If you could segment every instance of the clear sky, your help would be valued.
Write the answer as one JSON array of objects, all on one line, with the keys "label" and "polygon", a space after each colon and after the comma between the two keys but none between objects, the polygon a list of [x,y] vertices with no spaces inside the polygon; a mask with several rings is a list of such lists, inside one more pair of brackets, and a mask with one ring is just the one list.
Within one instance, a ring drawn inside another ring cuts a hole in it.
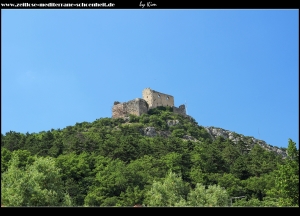
[{"label": "clear sky", "polygon": [[299,10],[225,10],[173,9],[169,10],[123,9],[85,9],[40,9],[1,10],[1,134],[11,131],[26,133],[34,133],[72,126],[80,122],[92,122],[96,119],[113,116],[111,111],[114,101],[126,102],[135,98],[142,98],[142,89],[149,87],[154,90],[174,96],[176,106],[186,104],[188,113],[201,125],[218,127],[263,140],[274,146],[287,147],[289,137],[299,146]]}]

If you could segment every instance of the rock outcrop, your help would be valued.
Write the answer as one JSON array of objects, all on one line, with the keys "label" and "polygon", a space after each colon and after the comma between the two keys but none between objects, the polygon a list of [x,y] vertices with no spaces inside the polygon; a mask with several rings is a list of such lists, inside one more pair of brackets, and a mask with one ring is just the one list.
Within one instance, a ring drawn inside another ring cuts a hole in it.
[{"label": "rock outcrop", "polygon": [[[147,127],[142,129],[141,128],[141,133],[146,136],[152,137],[157,136],[161,136],[166,138],[171,136],[172,133],[169,131],[156,131],[154,127]],[[166,120],[166,122],[169,127],[174,126],[180,123],[179,120],[175,119],[176,120]],[[184,135],[181,139],[193,141],[198,141],[197,139],[193,137],[188,135]]]},{"label": "rock outcrop", "polygon": [[188,135],[184,135],[183,138],[183,139],[188,140],[195,141],[199,141],[197,139],[193,137]]},{"label": "rock outcrop", "polygon": [[143,129],[144,135],[146,136],[153,137],[157,135],[157,133],[154,127],[147,127]]},{"label": "rock outcrop", "polygon": [[174,126],[178,124],[179,124],[179,120],[167,120],[167,124],[170,128],[170,126]]},{"label": "rock outcrop", "polygon": [[248,149],[249,150],[256,144],[260,145],[263,148],[269,151],[272,151],[280,155],[284,158],[287,156],[287,152],[277,147],[269,145],[265,141],[257,139],[253,138],[255,137],[250,137],[242,135],[243,134],[238,134],[234,132],[220,128],[212,127],[205,127],[206,131],[209,133],[212,138],[212,139],[216,139],[219,136],[223,137],[223,138],[232,140],[234,143],[238,143],[238,141],[242,141],[246,146]]}]

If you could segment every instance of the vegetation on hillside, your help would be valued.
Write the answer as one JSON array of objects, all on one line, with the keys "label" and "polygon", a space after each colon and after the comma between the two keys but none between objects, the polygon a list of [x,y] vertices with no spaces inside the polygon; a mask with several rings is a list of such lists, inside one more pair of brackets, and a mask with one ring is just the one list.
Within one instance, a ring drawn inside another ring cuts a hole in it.
[{"label": "vegetation on hillside", "polygon": [[[176,114],[169,107],[158,107],[141,116],[130,115],[129,120],[105,118],[98,119],[91,123],[87,122],[77,123],[73,126],[68,126],[63,129],[53,129],[36,133],[28,133],[24,134],[12,131],[1,135],[1,204],[5,206],[133,206],[138,204],[146,206],[299,206],[299,151],[296,147],[296,143],[289,139],[286,160],[272,151],[268,151],[256,144],[249,152],[242,141],[235,143],[231,140],[220,137],[213,140],[204,128],[198,125],[194,119]],[[143,131],[147,127],[154,127],[157,132],[166,132],[153,137],[145,136]],[[178,124],[169,127],[168,120],[178,120]],[[193,137],[198,141],[184,139],[185,135]]]}]

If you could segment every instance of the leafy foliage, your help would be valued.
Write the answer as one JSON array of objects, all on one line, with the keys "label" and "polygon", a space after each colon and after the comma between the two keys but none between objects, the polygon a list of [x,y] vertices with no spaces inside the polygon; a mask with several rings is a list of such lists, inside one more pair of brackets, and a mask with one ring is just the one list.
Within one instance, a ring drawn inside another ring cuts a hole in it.
[{"label": "leafy foliage", "polygon": [[279,164],[278,169],[274,171],[275,173],[275,187],[271,188],[268,192],[271,197],[277,198],[280,206],[299,206],[299,151],[296,147],[296,143],[289,139],[288,149],[287,150],[288,156],[284,164]]},{"label": "leafy foliage", "polygon": [[207,189],[203,184],[197,183],[195,189],[191,189],[188,184],[188,183],[183,181],[181,177],[172,172],[168,172],[170,173],[164,178],[163,182],[158,182],[154,181],[151,188],[146,195],[146,201],[149,206],[228,206],[228,198],[227,191],[219,186],[215,185],[209,185]]},{"label": "leafy foliage", "polygon": [[17,154],[13,155],[12,159],[7,171],[2,174],[1,185],[1,203],[6,206],[68,206],[72,205],[68,195],[64,192],[59,169],[55,166],[55,162],[53,158],[49,157],[45,158],[37,157],[32,165],[28,165],[25,167],[20,167],[20,162]]},{"label": "leafy foliage", "polygon": [[186,199],[189,189],[188,185],[185,181],[184,183],[181,178],[171,171],[166,177],[163,182],[159,182],[155,181],[154,182],[151,188],[147,193],[146,198],[146,204],[149,206],[185,206],[186,204]]},{"label": "leafy foliage", "polygon": [[[204,127],[198,125],[196,121],[191,117],[173,113],[171,107],[158,107],[140,116],[131,115],[126,119],[100,118],[91,123],[83,122],[61,129],[22,134],[12,131],[1,135],[1,203],[8,206],[131,206],[144,204],[150,206],[227,206],[233,201],[232,206],[297,206],[299,199],[299,153],[294,142],[289,139],[288,155],[286,159],[257,145],[250,146],[240,139],[237,143],[221,137],[213,139]],[[154,127],[157,135],[153,137],[145,136],[143,131],[146,127]],[[195,140],[186,140],[191,135]],[[231,197],[246,197],[236,200]]]},{"label": "leafy foliage", "polygon": [[188,199],[187,206],[206,206],[210,207],[221,206],[228,206],[228,202],[229,198],[226,190],[217,185],[209,185],[207,190],[205,186],[199,183],[198,183],[195,188],[195,189],[190,192],[188,196]]}]

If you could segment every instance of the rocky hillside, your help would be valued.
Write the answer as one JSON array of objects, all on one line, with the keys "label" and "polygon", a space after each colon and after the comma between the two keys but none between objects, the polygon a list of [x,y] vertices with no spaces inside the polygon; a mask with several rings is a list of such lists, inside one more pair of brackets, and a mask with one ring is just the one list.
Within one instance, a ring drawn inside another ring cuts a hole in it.
[{"label": "rocky hillside", "polygon": [[[12,131],[1,135],[1,187],[6,189],[1,196],[1,202],[6,206],[64,206],[68,205],[73,206],[133,206],[137,204],[144,204],[148,206],[220,206],[220,204],[203,204],[197,201],[191,202],[191,197],[195,198],[211,195],[210,200],[224,199],[224,206],[294,206],[298,205],[299,181],[298,151],[295,144],[292,140],[288,140],[288,150],[292,156],[287,158],[286,149],[274,147],[261,140],[216,127],[207,127],[199,124],[190,116],[174,113],[170,107],[157,107],[140,116],[132,115],[122,118],[101,118],[91,122],[82,122],[64,128],[25,134]],[[176,204],[165,203],[167,199],[178,200]],[[156,204],[151,201],[157,197],[164,197]],[[52,198],[54,184],[56,193],[61,195]],[[16,202],[8,198],[16,196],[21,197]],[[24,187],[31,187],[32,191],[24,193]],[[235,197],[246,197],[242,200],[231,200]],[[179,175],[171,179],[169,173]],[[173,186],[169,187],[169,182],[176,182]],[[39,178],[30,179],[31,175]],[[41,200],[34,199],[37,195]],[[10,177],[18,175],[17,179]],[[216,190],[216,196],[211,194]],[[169,198],[164,195],[168,194]]]},{"label": "rocky hillside", "polygon": [[[280,155],[284,158],[287,156],[286,149],[276,147],[266,143],[265,141],[257,139],[253,137],[249,136],[245,136],[241,134],[238,134],[234,132],[220,128],[210,126],[212,127],[204,127],[214,141],[218,136],[224,137],[223,138],[232,140],[235,143],[241,141],[245,144],[246,148],[250,151],[252,147],[256,144],[260,145],[260,146],[269,151],[272,151]],[[146,136],[152,137],[159,136],[167,137],[171,136],[171,132],[169,131],[160,130],[156,130],[155,127],[146,127],[142,129],[141,128],[141,133]],[[176,119],[174,120],[166,120],[166,124],[170,127],[174,126],[179,125],[181,124],[180,120]],[[197,139],[192,136],[186,134],[181,138],[185,140],[198,141]],[[125,122],[129,122],[129,117],[125,118],[124,117]],[[189,119],[191,119],[191,117],[189,116],[185,116]]]},{"label": "rocky hillside", "polygon": [[266,142],[262,140],[256,139],[253,137],[249,136],[245,136],[241,134],[238,134],[234,132],[220,128],[214,127],[205,127],[206,131],[211,135],[212,139],[216,139],[216,137],[221,136],[226,139],[229,139],[236,143],[239,141],[243,141],[249,149],[249,150],[256,144],[260,145],[262,147],[267,150],[275,152],[280,155],[281,155],[285,158],[287,155],[286,150],[281,149],[275,146],[270,145],[266,143]]}]

